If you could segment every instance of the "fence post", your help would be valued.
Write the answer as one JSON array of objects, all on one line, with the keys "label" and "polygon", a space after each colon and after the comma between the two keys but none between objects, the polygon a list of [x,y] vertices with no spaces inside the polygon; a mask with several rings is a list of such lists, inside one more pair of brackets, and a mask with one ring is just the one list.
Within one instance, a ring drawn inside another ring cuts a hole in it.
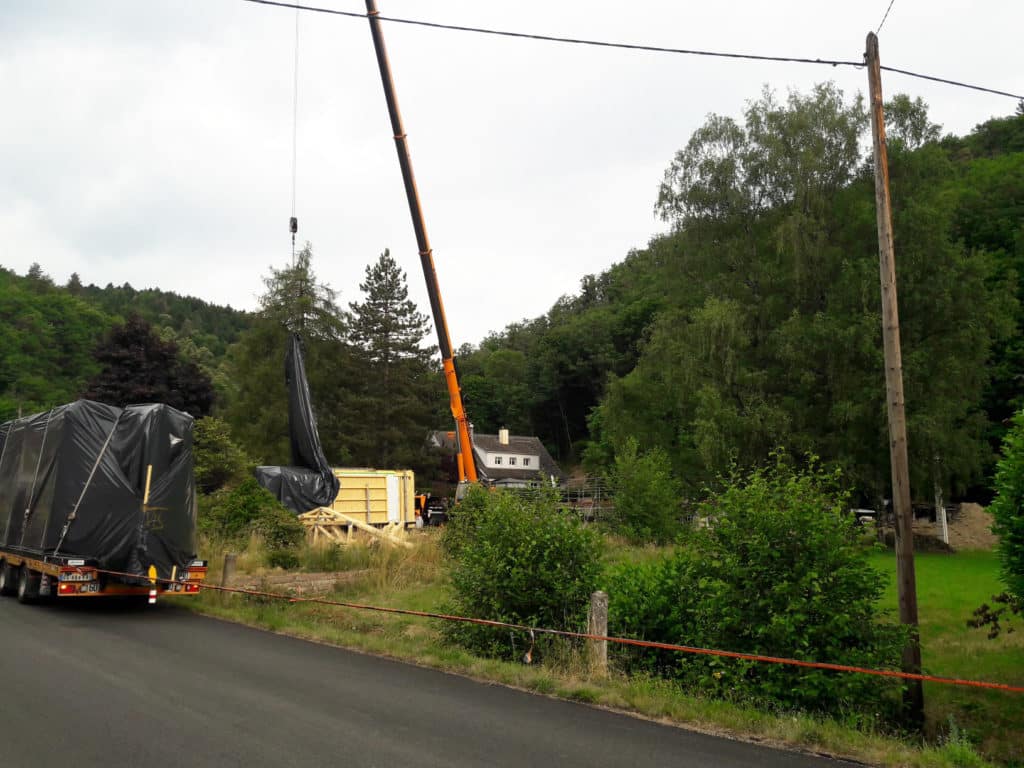
[{"label": "fence post", "polygon": [[235,572],[236,560],[236,554],[232,553],[225,553],[224,561],[220,584],[221,587],[227,587]]},{"label": "fence post", "polygon": [[[609,598],[606,592],[596,591],[591,596],[588,614],[588,634],[592,635],[607,636],[608,630],[608,610]],[[589,640],[588,645],[590,670],[593,675],[601,677],[607,676],[608,669],[607,640]]]}]

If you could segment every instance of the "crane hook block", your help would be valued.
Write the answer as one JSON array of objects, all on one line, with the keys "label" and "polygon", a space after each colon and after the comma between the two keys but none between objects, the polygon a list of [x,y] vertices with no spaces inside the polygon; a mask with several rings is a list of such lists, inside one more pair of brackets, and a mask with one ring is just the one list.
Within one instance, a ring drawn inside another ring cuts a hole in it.
[{"label": "crane hook block", "polygon": [[293,235],[297,233],[298,224],[297,217],[293,216],[290,219],[290,231]]}]

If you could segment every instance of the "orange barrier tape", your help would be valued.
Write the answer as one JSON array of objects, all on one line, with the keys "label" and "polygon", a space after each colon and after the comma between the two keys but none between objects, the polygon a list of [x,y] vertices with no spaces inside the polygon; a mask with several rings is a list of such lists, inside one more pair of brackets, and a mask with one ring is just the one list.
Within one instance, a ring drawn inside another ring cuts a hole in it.
[{"label": "orange barrier tape", "polygon": [[[730,658],[824,670],[860,674],[1020,693],[1024,693],[1024,687],[999,683],[952,678],[890,670],[882,670],[846,665],[713,649],[634,639],[528,626],[499,621],[407,609],[393,608],[320,598],[291,596],[284,594],[217,586],[203,582],[199,588],[229,593],[284,600],[293,603],[306,603],[459,622],[578,639],[609,642],[621,645],[702,655]],[[122,577],[141,578],[136,574],[99,570],[98,572]],[[168,578],[157,581],[171,583]]]}]

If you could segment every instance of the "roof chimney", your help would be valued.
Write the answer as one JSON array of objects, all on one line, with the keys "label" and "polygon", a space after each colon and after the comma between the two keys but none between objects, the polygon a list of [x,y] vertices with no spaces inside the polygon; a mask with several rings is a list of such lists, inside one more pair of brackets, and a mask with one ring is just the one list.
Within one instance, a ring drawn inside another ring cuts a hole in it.
[{"label": "roof chimney", "polygon": [[509,430],[504,427],[500,428],[498,433],[499,443],[506,446],[509,445]]}]

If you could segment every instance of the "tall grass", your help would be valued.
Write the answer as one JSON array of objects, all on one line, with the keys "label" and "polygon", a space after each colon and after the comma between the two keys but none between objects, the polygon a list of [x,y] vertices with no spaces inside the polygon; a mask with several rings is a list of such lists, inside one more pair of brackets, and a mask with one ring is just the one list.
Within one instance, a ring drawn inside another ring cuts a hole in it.
[{"label": "tall grass", "polygon": [[[1024,632],[1004,633],[994,640],[988,639],[986,630],[969,628],[966,623],[976,608],[1004,589],[999,579],[999,557],[993,552],[973,551],[954,554],[918,553],[915,559],[923,665],[925,672],[939,676],[982,680],[1024,686]],[[930,738],[948,743],[948,751],[962,750],[965,744],[974,743],[985,754],[1013,765],[1024,765],[1024,695],[925,683],[926,712]],[[873,555],[873,564],[887,576],[888,582],[884,599],[891,611],[896,612],[895,557],[891,552]]]},{"label": "tall grass", "polygon": [[[930,745],[924,748],[887,738],[857,724],[794,713],[775,715],[741,704],[689,696],[668,682],[613,672],[608,680],[592,679],[580,649],[567,647],[532,666],[478,658],[443,641],[436,621],[325,606],[251,600],[204,594],[195,606],[205,612],[288,633],[411,660],[544,693],[638,711],[718,731],[723,728],[816,750],[843,754],[881,765],[945,767],[988,765],[979,753],[1008,765],[1024,766],[1024,696],[993,691],[977,691],[934,685],[926,686]],[[974,608],[1000,589],[997,557],[990,553],[964,553],[917,556],[918,587],[925,671],[942,676],[974,678],[1024,685],[1024,628],[991,642],[984,631],[969,629],[965,622]],[[335,598],[390,607],[437,611],[447,600],[447,581],[435,530],[411,538],[415,546],[407,550],[361,539],[343,547],[303,546],[299,551],[302,571],[359,571],[359,577],[338,584]],[[238,571],[256,574],[266,570],[266,550],[258,539],[251,539],[238,552]],[[877,553],[872,562],[890,582],[885,599],[895,612],[895,562],[892,553]],[[664,556],[666,549],[613,547],[612,561],[643,560]],[[218,583],[225,547],[205,541],[200,550],[211,562],[210,581]]]},{"label": "tall grass", "polygon": [[200,535],[197,544],[199,556],[209,562],[207,579],[212,583],[219,583],[222,574],[225,554],[231,553],[236,556],[235,568],[237,572],[256,574],[266,569],[270,551],[262,537],[255,532],[242,542],[230,542],[220,538]]}]

